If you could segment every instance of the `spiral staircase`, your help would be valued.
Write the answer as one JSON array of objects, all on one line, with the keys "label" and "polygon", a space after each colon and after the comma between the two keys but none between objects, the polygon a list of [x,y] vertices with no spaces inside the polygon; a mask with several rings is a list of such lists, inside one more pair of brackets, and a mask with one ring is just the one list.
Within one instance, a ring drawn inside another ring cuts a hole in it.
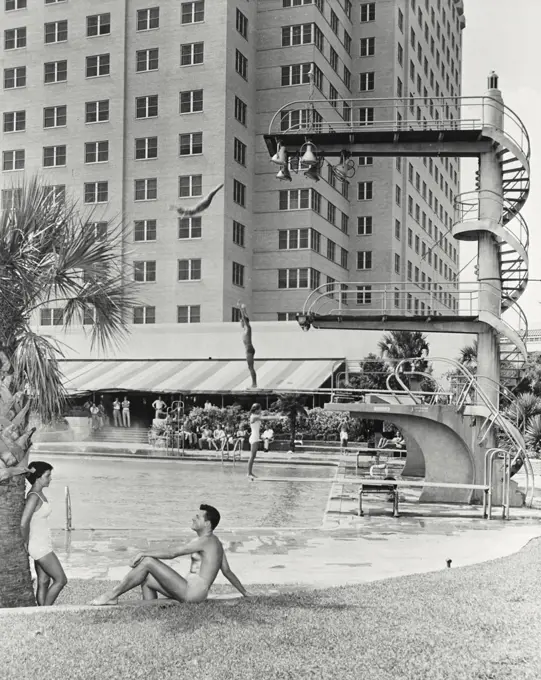
[{"label": "spiral staircase", "polygon": [[[265,140],[274,163],[296,156],[304,162],[303,150],[308,147],[317,164],[325,157],[340,157],[342,165],[346,156],[448,156],[481,158],[482,154],[493,153],[501,169],[501,192],[482,189],[479,170],[477,190],[456,196],[452,234],[457,240],[478,241],[483,232],[491,235],[498,252],[499,266],[499,286],[484,280],[467,283],[437,281],[427,287],[418,283],[371,282],[371,305],[359,305],[358,290],[366,281],[339,281],[319,286],[310,293],[298,318],[300,327],[402,330],[481,333],[489,326],[500,335],[500,362],[502,387],[497,394],[516,385],[527,357],[526,343],[527,319],[518,302],[527,285],[529,232],[521,212],[530,191],[530,142],[528,132],[519,117],[503,103],[497,89],[482,97],[430,99],[431,115],[435,100],[439,113],[432,120],[408,119],[408,111],[428,108],[426,98],[372,100],[368,99],[348,100],[349,108],[354,111],[361,106],[375,109],[374,121],[368,125],[338,116],[335,107],[327,101],[304,100],[286,104],[272,118]],[[477,415],[484,417],[483,438],[494,428],[504,432],[515,459],[528,464],[522,432],[506,423],[496,403],[492,403],[485,393]],[[303,123],[283,129],[284,111],[306,109],[308,114],[299,118]],[[481,294],[492,286],[498,298],[499,314],[486,308]],[[496,201],[499,219],[483,219],[482,207],[492,200]],[[474,376],[471,388],[483,393]],[[492,89],[497,87],[497,78],[492,78]],[[448,111],[457,111],[459,118],[454,118]],[[409,303],[416,297],[415,308]]]}]

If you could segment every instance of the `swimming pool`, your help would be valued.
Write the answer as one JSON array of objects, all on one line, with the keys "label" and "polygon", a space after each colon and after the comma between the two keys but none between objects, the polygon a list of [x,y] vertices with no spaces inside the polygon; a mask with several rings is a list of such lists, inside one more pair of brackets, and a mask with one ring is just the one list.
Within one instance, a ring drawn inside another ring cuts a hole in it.
[{"label": "swimming pool", "polygon": [[[65,509],[64,500],[65,486],[69,486],[72,506],[72,524],[74,529],[143,530],[158,530],[189,527],[194,512],[202,502],[214,505],[222,515],[221,527],[316,527],[321,525],[330,489],[330,484],[285,482],[272,484],[251,482],[246,478],[246,464],[204,462],[93,458],[81,456],[56,456],[47,454],[44,458],[54,466],[52,482],[46,493],[52,505],[51,525],[55,530],[65,527]],[[256,464],[255,474],[265,476],[334,478],[335,467]]]}]

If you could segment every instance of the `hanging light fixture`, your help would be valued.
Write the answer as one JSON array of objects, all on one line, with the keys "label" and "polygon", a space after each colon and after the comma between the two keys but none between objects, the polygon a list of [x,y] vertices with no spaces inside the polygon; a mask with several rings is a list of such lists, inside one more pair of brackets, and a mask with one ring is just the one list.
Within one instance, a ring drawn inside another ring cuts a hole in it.
[{"label": "hanging light fixture", "polygon": [[320,180],[319,170],[320,168],[320,164],[313,164],[309,169],[304,172],[305,177],[314,181],[317,182]]},{"label": "hanging light fixture", "polygon": [[292,178],[286,162],[282,167],[276,176],[277,179],[281,180],[292,181]]},{"label": "hanging light fixture", "polygon": [[340,163],[335,166],[331,166],[335,176],[342,180],[351,178],[355,175],[356,169],[355,162],[350,158],[350,154],[346,151],[344,149],[341,153]]},{"label": "hanging light fixture", "polygon": [[[317,164],[318,160],[314,152],[316,149],[314,145],[310,142],[306,142],[303,146],[307,146],[301,158],[302,162],[308,165],[313,165]],[[302,151],[302,146],[301,149]]]},{"label": "hanging light fixture", "polygon": [[272,156],[271,161],[272,162],[279,165],[283,165],[287,163],[287,155],[285,146],[279,140],[277,143],[277,149],[276,153]]}]

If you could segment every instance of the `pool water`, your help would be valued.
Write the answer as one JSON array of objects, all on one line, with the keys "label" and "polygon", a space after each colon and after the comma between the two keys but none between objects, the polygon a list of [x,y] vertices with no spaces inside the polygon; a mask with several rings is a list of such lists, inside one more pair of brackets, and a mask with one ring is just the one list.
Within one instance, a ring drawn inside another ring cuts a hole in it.
[{"label": "pool water", "polygon": [[[72,525],[74,529],[142,530],[188,528],[194,513],[201,503],[213,505],[220,511],[222,518],[220,526],[224,528],[243,527],[317,527],[321,525],[330,490],[331,484],[301,482],[267,483],[251,482],[246,476],[246,464],[164,461],[129,459],[104,459],[47,455],[46,460],[54,466],[51,485],[45,492],[52,506],[51,527],[58,530],[65,526],[65,487],[69,486],[72,509]],[[259,476],[335,478],[335,467],[274,465],[257,463],[253,471]]]}]

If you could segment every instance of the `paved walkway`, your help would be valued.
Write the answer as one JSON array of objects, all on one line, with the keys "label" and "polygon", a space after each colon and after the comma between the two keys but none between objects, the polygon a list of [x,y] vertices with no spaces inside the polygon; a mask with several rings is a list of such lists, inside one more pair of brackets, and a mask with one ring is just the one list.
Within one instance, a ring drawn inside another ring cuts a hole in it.
[{"label": "paved walkway", "polygon": [[[246,584],[274,583],[279,587],[324,587],[364,582],[447,568],[447,560],[451,559],[454,568],[505,556],[517,551],[533,538],[541,536],[540,510],[511,509],[511,521],[482,520],[480,507],[448,505],[422,505],[406,502],[400,506],[401,518],[391,517],[390,506],[382,496],[367,498],[365,518],[356,516],[357,494],[344,492],[338,480],[342,468],[338,466],[336,484],[331,485],[327,510],[320,526],[300,529],[254,528],[247,527],[216,532],[224,542],[233,569]],[[76,530],[69,534],[62,531],[54,532],[55,546],[69,578],[118,580],[126,574],[129,557],[139,550],[160,550],[189,539],[193,534],[188,531],[177,533],[165,529],[151,534],[143,531]],[[298,453],[292,457],[278,452],[264,458],[269,460],[305,463],[339,463],[339,455]],[[74,453],[74,445],[54,445],[54,453]],[[182,573],[188,569],[188,558],[181,558],[172,563]],[[99,455],[86,444],[80,446],[86,455]],[[44,452],[49,443],[36,446],[36,451]],[[127,455],[120,444],[115,455]],[[190,452],[189,458],[200,456]]]}]

